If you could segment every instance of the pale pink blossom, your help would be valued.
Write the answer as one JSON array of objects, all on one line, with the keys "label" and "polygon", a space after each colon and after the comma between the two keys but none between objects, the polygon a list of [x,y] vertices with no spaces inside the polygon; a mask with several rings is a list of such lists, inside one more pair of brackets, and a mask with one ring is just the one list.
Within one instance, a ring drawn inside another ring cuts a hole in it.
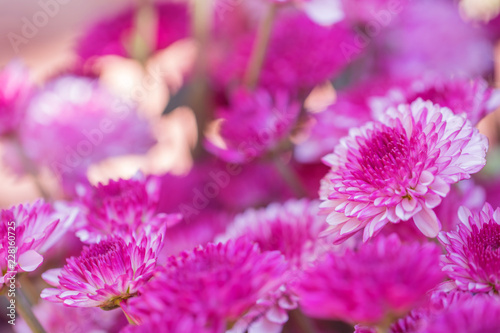
[{"label": "pale pink blossom", "polygon": [[42,274],[44,280],[56,288],[47,288],[42,291],[41,298],[73,307],[98,307],[108,310],[117,308],[123,300],[136,296],[140,287],[147,283],[152,276],[156,266],[158,253],[163,245],[163,235],[159,233],[153,235],[143,236],[137,239],[133,238],[128,242],[118,237],[112,237],[103,240],[97,244],[93,244],[84,248],[80,256],[68,258],[66,265],[62,268],[52,269]]},{"label": "pale pink blossom", "polygon": [[409,105],[403,105],[388,110],[378,122],[371,122],[359,128],[350,129],[349,136],[342,139],[332,154],[325,156],[323,160],[331,169],[322,181],[320,193],[322,212],[328,215],[329,233],[334,233],[337,242],[341,242],[360,230],[364,229],[363,237],[365,241],[374,235],[388,223],[403,223],[411,218],[420,231],[427,237],[436,237],[441,228],[441,224],[433,210],[449,192],[450,185],[463,179],[467,179],[485,165],[485,156],[488,145],[487,139],[474,128],[464,115],[455,115],[452,111],[429,102],[418,100]]}]

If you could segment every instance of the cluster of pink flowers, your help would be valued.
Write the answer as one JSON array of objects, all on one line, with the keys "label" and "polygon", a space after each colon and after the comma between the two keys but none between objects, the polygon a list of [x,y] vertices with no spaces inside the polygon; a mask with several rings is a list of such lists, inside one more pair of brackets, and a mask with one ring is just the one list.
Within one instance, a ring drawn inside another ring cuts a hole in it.
[{"label": "cluster of pink flowers", "polygon": [[[0,324],[0,330],[66,332],[271,333],[411,333],[500,332],[500,181],[496,111],[500,106],[500,91],[495,86],[496,23],[471,22],[456,2],[445,0],[384,1],[378,0],[305,0],[203,1],[139,1],[135,6],[92,22],[76,37],[73,59],[38,81],[23,60],[15,59],[0,70],[0,149],[5,167],[0,170],[17,178],[3,184],[22,183],[27,193],[13,206],[14,197],[0,196],[0,292],[19,307],[17,325]],[[152,67],[160,68],[158,76],[150,77]],[[121,94],[131,82],[130,94]]]}]

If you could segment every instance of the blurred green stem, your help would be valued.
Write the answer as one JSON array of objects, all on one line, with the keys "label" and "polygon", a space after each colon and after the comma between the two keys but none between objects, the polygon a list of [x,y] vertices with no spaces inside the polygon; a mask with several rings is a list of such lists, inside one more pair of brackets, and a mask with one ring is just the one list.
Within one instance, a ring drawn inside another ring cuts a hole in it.
[{"label": "blurred green stem", "polygon": [[189,104],[195,115],[197,127],[197,141],[194,147],[193,152],[194,158],[198,157],[204,153],[202,143],[206,126],[209,120],[209,114],[211,106],[211,97],[207,77],[207,58],[209,42],[209,38],[212,24],[213,4],[213,0],[192,0],[192,34],[198,45],[197,57],[194,67],[194,74],[189,88],[190,94]]},{"label": "blurred green stem", "polygon": [[307,196],[307,192],[302,182],[294,170],[277,155],[273,159],[274,164],[276,169],[288,185],[296,197],[301,198]]},{"label": "blurred green stem", "polygon": [[25,172],[32,176],[35,185],[40,194],[46,201],[50,201],[50,196],[48,192],[44,188],[38,176],[38,171],[35,166],[34,162],[29,158],[24,149],[18,137],[17,132],[10,137],[10,139],[16,150],[21,161],[24,171]]},{"label": "blurred green stem", "polygon": [[156,10],[153,5],[151,5],[149,0],[139,0],[138,2],[134,20],[134,28],[131,37],[126,46],[128,52],[130,57],[138,61],[144,68],[148,59],[153,52],[155,47],[158,22]]},{"label": "blurred green stem", "polygon": [[119,304],[122,311],[127,319],[129,324],[135,326],[139,324],[133,319],[131,315],[130,316],[122,305],[123,301],[122,299]]},{"label": "blurred green stem", "polygon": [[22,288],[18,288],[16,291],[16,310],[24,320],[28,326],[29,326],[33,333],[44,333],[46,332],[34,314],[31,308],[31,305],[26,297],[23,292]]},{"label": "blurred green stem", "polygon": [[17,275],[19,280],[19,282],[25,293],[25,295],[30,303],[31,304],[37,304],[39,299],[40,292],[36,286],[32,283],[27,274],[29,273],[22,273]]},{"label": "blurred green stem", "polygon": [[258,28],[256,39],[254,42],[253,48],[245,74],[244,83],[248,88],[253,89],[256,87],[264,61],[268,46],[277,9],[276,3],[270,4],[266,15],[261,22]]},{"label": "blurred green stem", "polygon": [[314,326],[310,319],[303,314],[299,308],[289,311],[289,315],[290,321],[291,321],[295,324],[294,327],[298,328],[299,332],[306,333],[315,333],[316,331]]}]

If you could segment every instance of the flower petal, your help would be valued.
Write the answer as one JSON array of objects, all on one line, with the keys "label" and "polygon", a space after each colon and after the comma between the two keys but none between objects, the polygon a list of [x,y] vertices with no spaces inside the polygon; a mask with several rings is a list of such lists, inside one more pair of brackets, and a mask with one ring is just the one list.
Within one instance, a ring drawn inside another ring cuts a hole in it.
[{"label": "flower petal", "polygon": [[423,206],[422,210],[413,217],[414,222],[418,229],[427,237],[433,238],[436,237],[441,229],[441,224],[433,210],[430,209],[425,206]]}]

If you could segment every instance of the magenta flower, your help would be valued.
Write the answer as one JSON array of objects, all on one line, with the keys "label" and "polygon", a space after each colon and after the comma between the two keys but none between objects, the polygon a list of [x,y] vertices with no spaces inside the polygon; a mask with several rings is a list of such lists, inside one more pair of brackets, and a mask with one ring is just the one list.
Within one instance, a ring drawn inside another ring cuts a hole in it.
[{"label": "magenta flower", "polygon": [[[5,209],[0,212],[1,217],[0,236],[0,267],[1,271],[0,280],[0,287],[1,289],[8,271],[13,272],[21,271],[28,272],[33,271],[41,265],[44,259],[42,254],[50,248],[64,233],[72,223],[75,217],[73,213],[64,216],[53,211],[50,205],[43,202],[43,200],[39,200],[34,203],[15,206],[9,209]],[[18,250],[13,254],[13,247]]]},{"label": "magenta flower", "polygon": [[[282,204],[274,203],[263,209],[250,209],[237,216],[232,224],[218,240],[236,239],[242,237],[258,244],[263,251],[280,251],[289,263],[291,272],[297,273],[306,268],[309,264],[329,251],[333,251],[332,240],[327,237],[319,239],[319,235],[327,226],[317,214],[319,202],[315,201],[292,199]],[[256,327],[262,324],[269,328],[273,325],[281,328],[288,319],[287,310],[296,308],[298,297],[289,286],[283,286],[279,291],[268,297],[265,301],[263,300],[246,315],[240,326],[246,326]],[[288,282],[293,284],[293,280]]]},{"label": "magenta flower", "polygon": [[418,333],[491,333],[500,331],[500,300],[497,296],[477,295],[467,300],[454,302],[447,308],[429,317],[424,326]]},{"label": "magenta flower", "polygon": [[[448,293],[441,291],[436,291],[432,293],[429,303],[422,307],[417,308],[413,310],[406,316],[395,321],[390,327],[388,332],[393,333],[421,333],[423,329],[428,323],[429,319],[439,314],[451,306],[460,302],[467,302],[474,298],[473,294],[455,291]],[[362,327],[358,324],[358,332],[374,333],[378,331],[373,327]],[[367,331],[363,331],[364,328]]]},{"label": "magenta flower", "polygon": [[232,94],[229,108],[221,108],[217,110],[218,115],[222,120],[220,134],[224,142],[221,148],[211,141],[206,141],[207,149],[226,161],[239,163],[251,161],[257,157],[264,154],[274,147],[288,135],[297,118],[301,106],[283,91],[272,94],[262,89],[252,92],[242,89],[238,89]]},{"label": "magenta flower", "polygon": [[[389,2],[386,0],[341,0],[344,11],[346,15],[346,18],[354,24],[367,23],[379,18],[374,15],[382,15],[384,20],[384,25],[389,25],[394,22],[388,21],[384,15],[389,6]],[[391,10],[393,5],[395,4],[391,4]],[[388,15],[391,15],[390,11]]]},{"label": "magenta flower", "polygon": [[32,84],[30,80],[28,71],[20,61],[14,61],[10,63],[0,71],[0,86],[2,87],[0,91],[0,135],[10,134],[18,129],[18,127],[25,113],[25,108],[29,98],[33,91]]},{"label": "magenta flower", "polygon": [[129,243],[118,237],[112,237],[103,240],[99,243],[85,247],[79,257],[70,257],[63,268],[49,270],[41,275],[45,281],[56,288],[47,288],[42,291],[41,298],[73,307],[100,307],[106,310],[117,308],[123,300],[136,296],[139,288],[151,278],[156,267],[157,255],[163,244],[163,235],[160,233],[143,237],[136,239],[132,238]]},{"label": "magenta flower", "polygon": [[324,155],[332,151],[342,137],[348,135],[350,129],[354,127],[359,127],[372,120],[371,111],[368,105],[366,95],[374,92],[368,90],[374,82],[370,82],[370,87],[363,86],[359,89],[339,92],[334,103],[326,107],[325,110],[311,115],[311,121],[312,125],[307,139],[295,146],[295,158],[300,162],[304,163],[319,162]]},{"label": "magenta flower", "polygon": [[224,211],[207,208],[200,212],[197,216],[190,219],[185,219],[168,229],[165,235],[165,243],[169,245],[164,247],[161,252],[160,257],[161,262],[168,259],[171,255],[176,255],[183,251],[190,250],[199,245],[205,246],[208,242],[213,242],[216,236],[224,232],[227,226],[231,223],[234,216]]},{"label": "magenta flower", "polygon": [[462,223],[458,225],[458,230],[440,234],[439,239],[441,243],[445,246],[447,254],[443,256],[443,269],[456,284],[457,288],[461,290],[468,290],[474,292],[487,292],[500,290],[500,209],[493,210],[492,206],[486,203],[481,211],[472,213],[467,207],[461,207],[459,211],[459,217]]},{"label": "magenta flower", "polygon": [[[456,230],[457,224],[461,224],[458,213],[460,206],[466,206],[473,210],[481,210],[485,202],[486,196],[484,188],[475,184],[473,178],[461,181],[451,186],[450,191],[442,201],[441,204],[433,209],[437,217],[442,224],[442,231],[447,231]],[[414,223],[391,223],[382,229],[381,233],[387,235],[391,233],[397,233],[403,241],[408,240],[418,240],[425,241],[426,237],[420,232]]]},{"label": "magenta flower", "polygon": [[300,270],[307,267],[309,263],[317,259],[320,255],[332,250],[331,239],[325,238],[319,238],[319,234],[326,228],[325,223],[317,216],[319,203],[315,201],[292,199],[282,204],[274,203],[265,208],[259,209],[249,209],[235,218],[233,224],[229,226],[224,235],[218,237],[219,241],[244,237],[258,244],[263,251],[280,251],[288,262],[292,270]]},{"label": "magenta flower", "polygon": [[[373,41],[372,45],[373,49],[371,56],[377,59],[369,59],[377,64],[376,69],[388,77],[415,77],[425,73],[439,73],[447,77],[461,75],[468,77],[479,76],[490,71],[493,64],[492,58],[493,46],[484,29],[464,20],[456,3],[448,1],[416,1],[401,3],[395,13],[393,5],[389,6],[390,2],[384,1],[382,10],[375,12],[379,15],[385,15],[385,19],[380,16],[376,19],[370,15],[371,24],[361,25],[372,31],[358,35],[362,42],[350,44],[355,48],[353,52],[360,52],[364,41]],[[373,34],[375,24],[375,28],[381,28],[378,34]],[[388,24],[385,30],[379,22]],[[392,12],[387,11],[392,7]]]},{"label": "magenta flower", "polygon": [[440,247],[432,243],[421,244],[417,242],[403,244],[397,236],[394,234],[386,238],[382,235],[362,245],[357,251],[349,249],[343,254],[330,254],[324,261],[318,261],[316,265],[305,272],[298,289],[301,307],[305,313],[313,317],[328,319],[338,319],[354,323],[376,324],[388,319],[399,317],[406,314],[413,308],[423,303],[427,298],[426,293],[438,284],[444,278],[439,266]]},{"label": "magenta flower", "polygon": [[379,122],[371,122],[360,128],[351,129],[349,136],[344,138],[335,148],[334,153],[324,157],[324,162],[332,168],[322,181],[320,196],[323,201],[321,205],[324,213],[328,214],[327,221],[330,225],[329,232],[335,234],[337,242],[341,242],[360,230],[364,228],[363,241],[370,238],[389,222],[396,223],[412,218],[419,230],[427,237],[436,237],[441,228],[441,224],[433,210],[449,192],[450,184],[469,178],[471,174],[479,171],[485,164],[485,156],[488,145],[486,137],[479,133],[463,115],[456,115],[448,109],[418,99],[410,105],[401,105],[396,109],[389,109]]},{"label": "magenta flower", "polygon": [[472,179],[464,180],[452,186],[448,195],[443,200],[441,204],[434,209],[434,210],[440,221],[442,221],[442,231],[451,231],[455,230],[458,224],[461,224],[458,213],[460,206],[465,206],[472,210],[480,211],[486,202],[486,190]]},{"label": "magenta flower", "polygon": [[285,281],[287,265],[279,252],[261,252],[256,244],[241,239],[224,244],[220,243],[216,244],[210,243],[205,247],[199,247],[189,252],[184,252],[175,257],[171,257],[164,268],[159,268],[155,278],[140,290],[140,297],[128,301],[125,310],[135,321],[146,323],[156,316],[163,315],[166,322],[182,317],[189,318],[193,324],[201,322],[211,332],[224,332],[228,324],[233,323],[242,316],[262,298],[274,291]]},{"label": "magenta flower", "polygon": [[402,103],[410,103],[419,98],[430,101],[443,107],[450,108],[455,114],[466,113],[468,118],[473,125],[477,124],[482,118],[500,106],[500,94],[499,90],[489,87],[487,82],[480,77],[473,80],[462,78],[445,79],[430,76],[408,82],[405,81],[392,87],[384,97],[373,97],[370,103],[375,113],[383,113],[389,106],[396,106]]},{"label": "magenta flower", "polygon": [[82,217],[77,226],[77,235],[84,243],[96,243],[109,235],[118,235],[125,239],[135,233],[146,231],[151,232],[156,232],[163,228],[171,226],[179,222],[182,217],[178,214],[157,213],[161,183],[160,179],[154,176],[146,177],[139,173],[134,178],[126,180],[121,179],[117,181],[111,180],[105,185],[101,183],[94,187],[86,186],[78,186],[77,191],[80,200],[77,205],[82,211]]},{"label": "magenta flower", "polygon": [[[116,55],[124,57],[128,56],[129,52],[128,48],[132,46],[132,32],[134,28],[134,20],[137,13],[137,8],[126,10],[116,16],[97,23],[88,30],[78,43],[77,53],[84,60],[90,59],[94,57],[109,55]],[[153,51],[164,49],[176,41],[188,37],[189,29],[189,24],[188,9],[185,3],[169,3],[155,4],[153,8],[156,21],[149,19],[157,24],[154,28],[155,38],[152,45]]]},{"label": "magenta flower", "polygon": [[[351,42],[356,36],[346,23],[341,21],[329,26],[323,26],[316,23],[304,13],[291,11],[277,16],[272,32],[264,63],[259,79],[259,86],[273,92],[283,90],[293,92],[301,91],[307,93],[315,86],[324,82],[342,70],[350,62],[339,49],[340,43]],[[254,32],[239,38],[236,42],[236,48],[234,52],[229,53],[215,65],[213,73],[218,83],[225,87],[236,81],[240,83],[244,76],[255,39]],[[226,69],[221,71],[220,67]]]},{"label": "magenta flower", "polygon": [[107,158],[127,154],[141,154],[146,152],[154,142],[150,133],[149,124],[143,119],[139,118],[134,105],[127,100],[114,95],[100,85],[98,81],[90,78],[65,75],[54,79],[48,82],[42,91],[34,95],[27,110],[26,118],[21,127],[21,139],[23,147],[32,161],[49,169],[55,175],[62,178],[68,192],[73,193],[76,183],[86,181],[86,169],[92,164]]}]

